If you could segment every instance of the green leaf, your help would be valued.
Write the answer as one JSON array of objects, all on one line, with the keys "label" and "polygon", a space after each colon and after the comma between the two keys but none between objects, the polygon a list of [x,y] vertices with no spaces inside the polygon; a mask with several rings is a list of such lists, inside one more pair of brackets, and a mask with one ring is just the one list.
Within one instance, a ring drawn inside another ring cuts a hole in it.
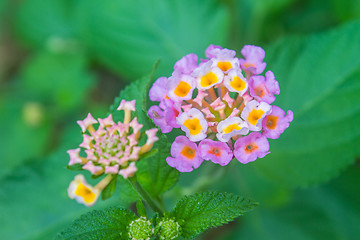
[{"label": "green leaf", "polygon": [[136,206],[137,212],[139,216],[145,217],[147,216],[146,211],[146,210],[142,201],[143,200],[138,200],[136,204]]},{"label": "green leaf", "polygon": [[259,204],[248,199],[228,193],[208,192],[198,193],[190,196],[186,196],[177,203],[175,208],[171,212],[171,217],[175,217],[177,222],[181,225],[184,237],[188,239],[193,238],[208,228],[220,226],[231,221],[249,211],[254,209]]},{"label": "green leaf", "polygon": [[111,197],[114,193],[116,189],[117,179],[118,179],[117,175],[115,175],[110,182],[104,189],[101,194],[102,194],[101,196],[102,200],[105,200]]},{"label": "green leaf", "polygon": [[56,238],[60,240],[65,239],[109,239],[128,239],[127,228],[132,221],[138,218],[135,214],[126,209],[118,208],[113,207],[108,209],[102,210],[96,210],[88,213],[82,216],[78,219],[64,231]]},{"label": "green leaf", "polygon": [[175,0],[171,1],[165,0],[124,0],[120,1],[106,0],[95,0],[93,1],[81,1],[77,9],[77,20],[80,37],[90,50],[96,59],[112,70],[133,79],[142,76],[151,70],[153,62],[160,57],[162,61],[159,67],[159,74],[164,75],[169,75],[175,61],[187,54],[192,52],[203,55],[204,50],[211,44],[224,44],[228,36],[229,26],[226,9],[215,0],[204,1],[200,0]]},{"label": "green leaf", "polygon": [[273,71],[279,83],[282,92],[274,103],[286,110],[292,109],[294,113],[294,119],[290,126],[280,138],[270,142],[270,153],[264,160],[260,159],[254,163],[261,172],[270,178],[289,186],[304,186],[321,183],[339,174],[341,170],[353,163],[355,158],[360,155],[360,129],[358,125],[360,121],[360,94],[360,59],[357,54],[360,50],[360,22],[354,22],[328,32],[311,36],[307,38],[291,38],[285,39],[272,46],[267,53],[268,69]]},{"label": "green leaf", "polygon": [[68,165],[65,167],[69,170],[75,171],[79,171],[83,170],[83,164],[78,163],[73,165]]},{"label": "green leaf", "polygon": [[159,141],[154,144],[154,148],[159,149],[158,154],[146,159],[139,161],[137,165],[139,169],[137,175],[138,180],[143,187],[148,191],[151,196],[157,197],[163,193],[168,190],[177,182],[179,177],[179,173],[176,169],[169,166],[166,161],[166,157],[170,156],[170,145],[167,141],[166,137],[163,134]]},{"label": "green leaf", "polygon": [[337,0],[332,0],[332,6],[338,18],[343,21],[346,21],[354,19],[358,19],[360,16],[360,0],[349,0],[345,1]]},{"label": "green leaf", "polygon": [[28,46],[34,48],[42,48],[47,45],[51,45],[51,41],[58,39],[64,39],[73,37],[74,33],[73,24],[71,20],[71,11],[73,7],[72,1],[64,0],[54,0],[50,1],[34,0],[26,0],[20,3],[19,2],[15,8],[15,16],[13,22],[15,31],[19,38],[23,42]]},{"label": "green leaf", "polygon": [[[227,240],[238,239],[246,239],[269,240],[275,239],[282,240],[292,239],[297,240],[316,240],[320,239],[333,240],[345,239],[350,240],[357,240],[360,235],[360,230],[359,226],[360,218],[360,206],[359,202],[360,196],[360,188],[359,184],[353,184],[360,181],[360,170],[358,165],[350,168],[338,178],[325,185],[312,188],[297,190],[293,192],[290,196],[291,201],[274,208],[263,208],[263,205],[250,214],[245,216],[240,224],[234,227],[232,233],[227,237],[221,235],[221,239]],[[266,201],[265,197],[264,199],[258,201]]]}]

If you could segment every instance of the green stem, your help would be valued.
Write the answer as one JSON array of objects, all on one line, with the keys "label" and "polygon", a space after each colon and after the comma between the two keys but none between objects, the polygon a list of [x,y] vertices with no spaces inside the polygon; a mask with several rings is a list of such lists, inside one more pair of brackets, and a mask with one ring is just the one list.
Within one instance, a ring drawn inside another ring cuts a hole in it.
[{"label": "green stem", "polygon": [[142,198],[150,207],[153,211],[160,213],[162,216],[165,210],[164,208],[159,206],[159,205],[147,192],[140,184],[137,180],[136,176],[129,178],[129,181],[132,186],[136,191]]}]

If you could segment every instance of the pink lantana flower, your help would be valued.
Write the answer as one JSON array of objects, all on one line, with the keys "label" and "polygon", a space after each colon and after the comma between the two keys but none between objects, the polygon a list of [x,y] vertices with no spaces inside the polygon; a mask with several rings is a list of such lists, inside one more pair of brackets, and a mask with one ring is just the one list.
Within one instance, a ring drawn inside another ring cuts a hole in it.
[{"label": "pink lantana flower", "polygon": [[210,139],[206,139],[202,141],[201,141],[199,145],[199,150],[201,158],[205,160],[210,160],[214,163],[219,164],[222,166],[226,165],[231,161],[233,157],[233,153],[232,151],[226,143],[222,142],[215,141]]},{"label": "pink lantana flower", "polygon": [[263,158],[265,156],[269,153],[269,143],[266,137],[261,135],[261,133],[257,132],[252,132],[247,136],[240,138],[235,142],[234,149],[234,154],[238,161],[244,164],[254,161],[259,157],[259,158]]},{"label": "pink lantana flower", "polygon": [[282,133],[289,127],[290,122],[292,122],[293,118],[293,112],[289,109],[286,116],[285,115],[285,111],[280,108],[280,107],[273,105],[271,114],[265,117],[263,121],[263,135],[268,138],[275,139],[279,138]]},{"label": "pink lantana flower", "polygon": [[270,104],[274,102],[275,98],[274,94],[278,95],[279,93],[280,95],[280,90],[279,85],[275,78],[274,74],[270,71],[266,72],[265,77],[261,76],[252,76],[249,81],[250,91],[251,95],[258,101],[262,101],[267,103]]},{"label": "pink lantana flower", "polygon": [[192,172],[194,167],[195,169],[199,167],[203,161],[203,159],[199,156],[199,152],[198,152],[196,143],[190,141],[187,137],[183,136],[177,136],[171,147],[171,153],[172,157],[167,157],[166,160],[168,164],[172,167],[174,167],[181,172]]},{"label": "pink lantana flower", "polygon": [[[244,58],[237,58],[235,51],[211,44],[205,51],[206,59],[201,59],[200,63],[196,63],[198,58],[195,54],[186,55],[175,64],[174,71],[171,77],[167,78],[164,77],[157,79],[150,91],[150,99],[160,102],[158,106],[152,106],[148,112],[150,117],[163,133],[171,132],[173,128],[179,128],[184,132],[194,151],[200,151],[193,155],[225,166],[231,160],[229,156],[237,156],[245,162],[244,158],[255,160],[257,156],[262,156],[262,145],[248,157],[250,150],[242,157],[234,152],[240,152],[234,144],[256,136],[266,140],[266,137],[275,138],[287,127],[292,118],[292,112],[286,116],[278,111],[270,105],[280,92],[279,84],[275,79],[273,72],[269,71],[261,75],[267,64],[263,62],[266,52],[260,47],[248,45],[243,48],[241,52]],[[208,148],[215,149],[215,146],[229,154],[218,156],[210,154]],[[190,171],[189,162],[185,162],[183,155],[181,164],[187,163],[186,167],[176,167],[182,171]],[[174,160],[179,154],[170,158],[168,162],[170,166],[177,166]],[[175,141],[172,145],[178,147],[179,143]],[[276,113],[270,115],[273,108]]]},{"label": "pink lantana flower", "polygon": [[245,45],[241,51],[241,53],[244,57],[245,55],[245,59],[239,59],[239,62],[242,68],[243,69],[250,72],[254,74],[261,74],[264,70],[266,66],[266,63],[262,62],[265,56],[265,52],[261,47],[250,45]]}]

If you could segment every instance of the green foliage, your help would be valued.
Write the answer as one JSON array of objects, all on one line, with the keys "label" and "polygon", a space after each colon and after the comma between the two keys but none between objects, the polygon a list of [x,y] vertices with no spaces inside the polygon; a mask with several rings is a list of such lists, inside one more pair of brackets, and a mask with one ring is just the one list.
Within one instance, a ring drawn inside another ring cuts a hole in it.
[{"label": "green foliage", "polygon": [[22,86],[28,91],[27,94],[31,93],[31,98],[51,105],[54,114],[60,114],[55,110],[60,110],[62,112],[71,110],[84,104],[86,99],[87,94],[94,83],[94,76],[88,72],[87,67],[88,62],[85,56],[79,53],[56,53],[47,51],[43,51],[38,54],[31,57],[23,68],[20,75],[22,82]]},{"label": "green foliage", "polygon": [[[360,182],[360,171],[359,166],[353,166],[346,171],[342,176],[325,185],[308,189],[297,190],[289,195],[288,201],[275,207],[270,207],[264,208],[263,204],[252,212],[252,214],[245,215],[242,219],[241,225],[234,225],[237,230],[226,236],[225,235],[220,238],[225,240],[242,239],[273,240],[271,239],[285,240],[289,239],[300,240],[316,240],[320,239],[335,240],[343,239],[352,240],[357,240],[360,235],[359,223],[360,221],[360,186],[353,183]],[[262,204],[267,201],[268,195],[258,199]],[[260,184],[250,184],[249,188]]]},{"label": "green foliage", "polygon": [[29,47],[34,48],[42,48],[47,45],[51,45],[51,41],[58,39],[72,38],[74,34],[73,29],[73,25],[71,19],[71,12],[73,1],[65,0],[53,0],[49,1],[37,0],[26,0],[18,3],[15,9],[16,14],[15,15],[13,24],[15,29],[15,31],[21,40],[25,44]]},{"label": "green foliage", "polygon": [[220,226],[231,221],[256,207],[257,203],[248,199],[228,193],[208,192],[203,193],[198,193],[190,196],[186,196],[177,203],[175,208],[171,211],[170,215],[175,218],[182,228],[183,234],[182,236],[188,239],[193,238],[208,228]]},{"label": "green foliage", "polygon": [[78,219],[63,232],[58,235],[57,239],[108,239],[128,239],[128,235],[127,228],[131,222],[138,218],[135,214],[128,210],[120,208],[113,207],[105,210],[92,211],[82,216]]},{"label": "green foliage", "polygon": [[272,46],[267,53],[268,69],[272,70],[279,81],[282,92],[274,104],[279,106],[286,110],[290,109],[294,111],[294,121],[282,136],[275,141],[271,141],[271,152],[266,160],[258,160],[255,164],[263,173],[273,179],[290,186],[305,186],[311,184],[316,184],[327,180],[335,176],[344,168],[354,162],[355,157],[360,155],[360,133],[358,125],[360,118],[360,108],[356,103],[360,101],[360,59],[358,55],[360,48],[360,22],[354,22],[326,33],[312,36],[306,39],[296,39],[292,38],[283,40]]},{"label": "green foliage", "polygon": [[354,19],[358,19],[360,16],[360,0],[345,0],[347,1],[339,0],[332,0],[333,7],[334,11],[339,19],[343,21],[351,20]]},{"label": "green foliage", "polygon": [[78,5],[77,18],[79,36],[97,60],[112,70],[131,79],[137,78],[150,71],[153,63],[160,57],[162,61],[159,67],[159,74],[169,74],[175,61],[191,52],[202,54],[209,44],[225,44],[229,31],[227,13],[225,9],[214,0],[205,1],[199,0],[176,0],[172,1],[164,0],[124,0],[120,1],[106,0],[96,0],[90,1],[84,0]]}]

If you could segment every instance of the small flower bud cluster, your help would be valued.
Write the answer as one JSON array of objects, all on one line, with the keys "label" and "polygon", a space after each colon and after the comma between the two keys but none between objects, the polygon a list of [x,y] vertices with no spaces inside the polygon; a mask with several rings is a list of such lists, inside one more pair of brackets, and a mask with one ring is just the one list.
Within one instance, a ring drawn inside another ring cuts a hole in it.
[{"label": "small flower bud cluster", "polygon": [[173,75],[169,78],[161,77],[155,82],[150,90],[149,94],[150,100],[160,102],[158,106],[152,106],[148,112],[150,117],[163,133],[168,133],[174,128],[181,128],[187,135],[177,137],[171,147],[171,157],[167,157],[168,164],[182,172],[189,172],[200,166],[203,160],[208,160],[221,165],[227,165],[234,156],[242,163],[247,163],[263,157],[269,153],[269,144],[267,138],[277,139],[293,119],[293,113],[289,110],[286,116],[282,109],[272,104],[275,100],[275,95],[280,93],[279,85],[271,71],[267,71],[264,76],[260,75],[267,65],[263,61],[265,53],[261,47],[247,45],[241,51],[244,58],[235,58],[236,52],[228,49],[224,49],[219,46],[210,45],[206,52],[207,59],[202,59],[198,65],[198,56],[190,53],[175,63]]},{"label": "small flower bud cluster", "polygon": [[[108,174],[108,176],[115,175],[120,175],[125,178],[132,177],[137,170],[136,163],[143,154],[151,150],[154,144],[158,139],[156,135],[157,129],[152,129],[145,131],[147,137],[147,141],[143,146],[139,146],[141,131],[143,125],[138,123],[137,118],[131,118],[131,112],[135,110],[135,100],[129,102],[122,100],[117,110],[124,110],[125,113],[123,122],[114,122],[111,113],[107,118],[95,120],[90,113],[84,120],[77,122],[81,128],[83,133],[83,141],[78,148],[66,151],[70,157],[69,167],[78,163],[84,169],[90,171],[92,175],[97,175]],[[111,181],[110,177],[102,179],[104,180],[94,187],[92,187],[87,183],[82,175],[78,175],[70,185],[68,191],[70,198],[79,200],[79,202],[89,206],[95,203],[98,196],[102,190]],[[97,129],[93,126],[96,124],[98,125]],[[80,156],[84,153],[85,156]]]},{"label": "small flower bud cluster", "polygon": [[144,217],[141,217],[131,222],[129,226],[129,230],[128,235],[129,233],[129,239],[136,240],[148,240],[152,237],[154,233],[154,229],[152,226],[151,222]]},{"label": "small flower bud cluster", "polygon": [[181,236],[182,230],[182,229],[178,222],[177,222],[170,218],[164,217],[158,224],[156,228],[157,235],[158,235],[161,240],[171,240],[176,239]]}]

